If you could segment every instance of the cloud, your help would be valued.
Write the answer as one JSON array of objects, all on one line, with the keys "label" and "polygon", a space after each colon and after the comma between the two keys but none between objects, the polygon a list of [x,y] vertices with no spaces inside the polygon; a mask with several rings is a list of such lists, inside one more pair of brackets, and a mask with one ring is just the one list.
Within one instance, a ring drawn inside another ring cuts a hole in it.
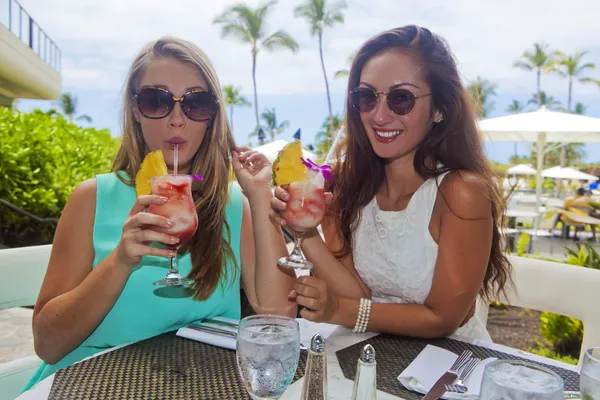
[{"label": "cloud", "polygon": [[[447,39],[458,61],[461,72],[467,80],[480,76],[498,83],[499,91],[531,93],[535,90],[535,75],[512,68],[513,62],[535,42],[545,42],[568,53],[580,49],[592,50],[586,60],[600,65],[600,26],[597,22],[600,6],[598,0],[578,0],[567,2],[532,0],[481,1],[477,0],[433,0],[421,2],[402,0],[348,0],[345,24],[326,30],[324,40],[325,61],[333,92],[345,91],[345,80],[332,80],[335,70],[347,67],[347,58],[368,38],[385,29],[412,23],[426,26]],[[214,63],[222,83],[241,85],[249,95],[252,88],[250,47],[233,39],[221,39],[219,27],[212,24],[214,17],[236,1],[181,0],[166,2],[162,0],[105,0],[55,0],[51,4],[45,0],[21,0],[24,6],[62,50],[64,88],[85,88],[109,91],[120,90],[130,62],[138,50],[148,41],[166,34],[175,35],[193,41],[206,51]],[[293,17],[293,10],[299,1],[280,1],[269,20],[269,32],[284,28],[300,43],[301,49],[296,55],[289,52],[259,54],[257,78],[260,94],[322,93],[324,89],[316,39],[311,37],[306,22]],[[545,91],[557,93],[566,92],[566,81],[553,77],[543,77]],[[596,87],[577,85],[576,92],[586,96],[598,92]],[[256,6],[260,1],[247,1]]]}]

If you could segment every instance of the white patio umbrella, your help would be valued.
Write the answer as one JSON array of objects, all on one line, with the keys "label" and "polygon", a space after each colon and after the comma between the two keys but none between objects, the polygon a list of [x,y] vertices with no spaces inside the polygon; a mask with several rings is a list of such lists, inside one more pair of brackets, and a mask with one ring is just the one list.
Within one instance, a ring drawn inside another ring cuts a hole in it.
[{"label": "white patio umbrella", "polygon": [[531,164],[519,164],[510,168],[506,171],[508,175],[536,175],[536,169],[532,168]]},{"label": "white patio umbrella", "polygon": [[547,110],[543,105],[539,110],[523,113],[487,119],[479,122],[479,128],[482,132],[485,140],[494,141],[521,141],[535,143],[539,156],[537,161],[536,176],[536,211],[539,213],[542,184],[543,155],[548,152],[565,144],[575,142],[600,142],[600,118],[596,118]]},{"label": "white patio umbrella", "polygon": [[585,173],[570,167],[565,167],[555,166],[542,171],[542,177],[552,178],[557,179],[570,179],[591,181],[595,181],[599,179],[599,178],[593,175]]},{"label": "white patio umbrella", "polygon": [[[288,142],[285,140],[279,139],[267,144],[254,148],[254,150],[259,152],[265,154],[272,163],[276,158],[278,154]],[[305,158],[310,158],[312,161],[317,162],[317,155],[305,149],[301,149]]]}]

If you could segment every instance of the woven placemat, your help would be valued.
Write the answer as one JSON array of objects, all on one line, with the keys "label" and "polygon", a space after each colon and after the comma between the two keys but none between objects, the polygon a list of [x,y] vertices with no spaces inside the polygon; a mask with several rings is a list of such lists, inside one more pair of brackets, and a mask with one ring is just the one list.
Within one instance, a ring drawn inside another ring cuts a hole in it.
[{"label": "woven placemat", "polygon": [[[471,350],[475,356],[483,359],[491,357],[506,359],[514,359],[530,361],[525,359],[487,348],[447,338],[441,339],[417,339],[382,334],[338,351],[336,356],[346,379],[354,380],[357,363],[361,349],[367,344],[371,344],[375,348],[377,365],[377,389],[408,400],[417,400],[422,399],[423,395],[408,390],[398,381],[397,377],[417,356],[428,344],[446,349],[458,354],[465,350]],[[566,390],[579,391],[579,373],[546,364],[537,363],[552,370],[563,378]]]},{"label": "woven placemat", "polygon": [[[238,370],[235,351],[177,337],[173,331],[119,349],[57,371],[48,400],[139,399],[173,400],[188,399],[217,400],[250,399],[240,378]],[[306,351],[301,351],[299,364],[293,381],[300,379],[304,374],[306,359]]]}]

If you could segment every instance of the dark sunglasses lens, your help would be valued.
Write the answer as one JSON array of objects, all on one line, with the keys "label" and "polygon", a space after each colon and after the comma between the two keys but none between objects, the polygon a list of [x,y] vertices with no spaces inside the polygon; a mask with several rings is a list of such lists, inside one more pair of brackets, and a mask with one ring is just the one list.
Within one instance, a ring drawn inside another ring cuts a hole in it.
[{"label": "dark sunglasses lens", "polygon": [[405,115],[411,112],[415,105],[416,98],[413,93],[405,89],[395,89],[390,92],[387,97],[388,106],[393,113],[400,115]]},{"label": "dark sunglasses lens", "polygon": [[142,114],[151,118],[161,118],[169,114],[172,109],[174,102],[171,96],[168,92],[153,88],[144,88],[138,94],[138,106]]},{"label": "dark sunglasses lens", "polygon": [[217,106],[217,101],[214,95],[209,92],[194,92],[186,95],[182,104],[185,113],[191,120],[202,121],[207,120],[211,118]]},{"label": "dark sunglasses lens", "polygon": [[361,112],[369,112],[374,109],[377,103],[377,96],[371,89],[365,88],[359,88],[352,93],[352,100],[354,108]]}]

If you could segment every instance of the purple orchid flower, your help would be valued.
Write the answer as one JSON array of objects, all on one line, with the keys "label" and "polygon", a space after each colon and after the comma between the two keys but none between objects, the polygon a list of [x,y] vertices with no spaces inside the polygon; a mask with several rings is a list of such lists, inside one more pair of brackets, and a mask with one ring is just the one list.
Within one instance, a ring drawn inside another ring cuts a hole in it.
[{"label": "purple orchid flower", "polygon": [[202,183],[204,183],[204,180],[202,176],[200,175],[191,175],[192,178],[196,180],[198,180]]},{"label": "purple orchid flower", "polygon": [[316,172],[321,173],[326,181],[331,185],[333,181],[332,167],[328,165],[322,165],[320,166],[308,158],[306,160],[301,158],[302,163],[310,170]]}]

